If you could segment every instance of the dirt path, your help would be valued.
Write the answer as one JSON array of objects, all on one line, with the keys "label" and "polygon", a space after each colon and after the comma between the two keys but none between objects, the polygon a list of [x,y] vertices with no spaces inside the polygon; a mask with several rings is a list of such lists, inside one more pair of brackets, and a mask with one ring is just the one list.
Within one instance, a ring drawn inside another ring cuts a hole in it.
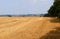
[{"label": "dirt path", "polygon": [[[6,17],[8,18],[4,17],[2,18],[1,16],[0,21],[1,21],[0,24],[0,39],[39,39],[39,38],[47,33],[52,30],[52,29],[60,26],[60,23],[52,23],[49,21],[51,18],[37,17],[12,17],[10,18]],[[4,19],[4,20],[3,21],[3,19]]]}]

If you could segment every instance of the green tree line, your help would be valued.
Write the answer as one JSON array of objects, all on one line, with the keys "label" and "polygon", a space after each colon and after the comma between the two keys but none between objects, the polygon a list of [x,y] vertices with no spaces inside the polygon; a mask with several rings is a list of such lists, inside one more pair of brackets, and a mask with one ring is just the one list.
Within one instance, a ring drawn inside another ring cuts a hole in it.
[{"label": "green tree line", "polygon": [[47,15],[51,17],[56,17],[60,18],[60,0],[54,0],[54,3],[53,4],[48,11],[48,14]]}]

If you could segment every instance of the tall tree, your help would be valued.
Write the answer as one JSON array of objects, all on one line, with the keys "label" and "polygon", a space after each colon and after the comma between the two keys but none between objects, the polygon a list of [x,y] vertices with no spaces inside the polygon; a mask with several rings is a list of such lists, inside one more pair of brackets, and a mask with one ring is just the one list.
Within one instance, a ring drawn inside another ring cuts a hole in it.
[{"label": "tall tree", "polygon": [[48,14],[53,17],[60,17],[60,0],[54,0],[54,3],[53,4],[48,11]]}]

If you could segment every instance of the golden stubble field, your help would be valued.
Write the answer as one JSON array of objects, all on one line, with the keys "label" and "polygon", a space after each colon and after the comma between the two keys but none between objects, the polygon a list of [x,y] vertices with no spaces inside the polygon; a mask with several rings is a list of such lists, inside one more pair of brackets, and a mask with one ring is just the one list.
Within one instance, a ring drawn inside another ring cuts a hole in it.
[{"label": "golden stubble field", "polygon": [[53,28],[60,27],[60,23],[56,22],[58,23],[55,23],[50,21],[54,18],[46,17],[0,17],[0,39],[38,39],[47,33],[52,30],[56,30]]}]

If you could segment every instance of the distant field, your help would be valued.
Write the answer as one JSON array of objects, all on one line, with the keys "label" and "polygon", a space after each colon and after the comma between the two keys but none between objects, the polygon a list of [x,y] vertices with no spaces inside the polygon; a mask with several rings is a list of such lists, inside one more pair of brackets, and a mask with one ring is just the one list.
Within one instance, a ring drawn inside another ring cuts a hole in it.
[{"label": "distant field", "polygon": [[54,28],[59,27],[60,27],[60,22],[56,22],[55,23],[54,18],[46,17],[0,17],[0,39],[38,39],[47,33],[52,30],[54,30]]}]

